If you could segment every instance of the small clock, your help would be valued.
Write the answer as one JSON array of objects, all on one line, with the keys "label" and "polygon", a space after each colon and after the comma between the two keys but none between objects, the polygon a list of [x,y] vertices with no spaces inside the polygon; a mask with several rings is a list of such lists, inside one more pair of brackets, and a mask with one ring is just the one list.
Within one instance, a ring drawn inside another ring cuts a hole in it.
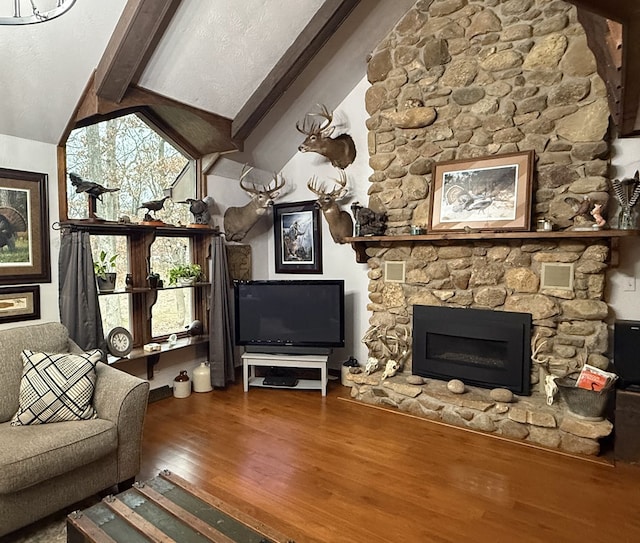
[{"label": "small clock", "polygon": [[107,339],[107,346],[111,355],[118,357],[125,357],[131,352],[133,344],[133,340],[129,331],[122,327],[114,327],[109,333]]}]

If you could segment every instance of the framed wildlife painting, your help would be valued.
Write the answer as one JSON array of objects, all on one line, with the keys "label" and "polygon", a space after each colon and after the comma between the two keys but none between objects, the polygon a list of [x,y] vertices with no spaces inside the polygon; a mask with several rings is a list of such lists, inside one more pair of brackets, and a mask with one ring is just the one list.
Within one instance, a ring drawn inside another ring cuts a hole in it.
[{"label": "framed wildlife painting", "polygon": [[313,200],[303,202],[278,204],[274,205],[275,273],[322,273],[321,234],[319,211]]},{"label": "framed wildlife painting", "polygon": [[433,171],[433,188],[431,196],[430,232],[476,231],[514,231],[530,229],[531,204],[531,189],[534,155],[534,151],[527,151],[480,158],[467,159],[435,163]]},{"label": "framed wildlife painting", "polygon": [[47,192],[47,178],[46,174],[0,168],[0,284],[46,283],[51,281]]}]

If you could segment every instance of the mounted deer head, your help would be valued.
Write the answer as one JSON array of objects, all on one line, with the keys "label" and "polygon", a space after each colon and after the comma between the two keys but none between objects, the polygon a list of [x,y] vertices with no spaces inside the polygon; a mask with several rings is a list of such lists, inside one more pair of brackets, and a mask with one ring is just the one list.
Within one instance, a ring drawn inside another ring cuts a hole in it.
[{"label": "mounted deer head", "polygon": [[341,170],[339,180],[335,180],[337,185],[331,192],[327,192],[323,184],[319,185],[315,176],[308,181],[307,186],[312,192],[318,196],[316,204],[322,211],[324,216],[327,221],[332,238],[337,243],[341,244],[345,243],[345,238],[352,235],[353,231],[353,222],[349,213],[340,209],[337,201],[345,196],[347,192],[346,186],[347,180],[346,174]]},{"label": "mounted deer head", "polygon": [[[353,139],[347,134],[343,134],[339,135],[334,138],[330,137],[336,126],[330,126],[333,120],[333,114],[328,111],[326,107],[318,105],[321,110],[319,113],[308,113],[305,117],[302,126],[296,122],[296,129],[307,136],[303,143],[297,148],[301,152],[314,152],[323,156],[329,160],[333,166],[338,168],[343,169],[350,165],[355,159],[356,153],[355,145]],[[312,116],[322,117],[324,121],[319,123],[308,119]]]},{"label": "mounted deer head", "polygon": [[[227,241],[242,241],[248,232],[266,212],[278,195],[278,191],[285,185],[285,178],[274,173],[272,182],[265,186],[264,185],[258,186],[254,183],[247,185],[244,184],[245,179],[253,168],[249,167],[245,164],[239,179],[240,187],[251,196],[251,201],[243,207],[230,207],[225,211],[224,218],[224,230]],[[273,181],[276,185],[271,187]]]}]

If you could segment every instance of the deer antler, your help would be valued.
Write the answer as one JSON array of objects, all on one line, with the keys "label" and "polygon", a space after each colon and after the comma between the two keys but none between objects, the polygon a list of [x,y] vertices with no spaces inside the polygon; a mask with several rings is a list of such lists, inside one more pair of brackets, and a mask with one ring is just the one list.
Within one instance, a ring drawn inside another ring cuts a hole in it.
[{"label": "deer antler", "polygon": [[332,179],[337,183],[338,187],[333,190],[332,192],[327,195],[328,196],[335,199],[338,199],[346,193],[347,176],[344,170],[340,170],[339,175],[341,179]]},{"label": "deer antler", "polygon": [[318,185],[320,186],[317,185],[318,181],[316,176],[314,175],[315,176],[311,177],[307,183],[307,187],[310,188],[308,189],[318,196],[323,196],[326,194],[324,190],[324,184]]},{"label": "deer antler", "polygon": [[[316,113],[312,112],[306,114],[301,127],[299,123],[296,123],[296,129],[300,132],[308,136],[321,135],[324,137],[329,137],[333,132],[335,127],[330,127],[333,119],[333,114],[329,112],[326,106],[318,104],[320,111]],[[317,123],[308,119],[310,116],[315,116],[325,118],[324,122]]]},{"label": "deer antler", "polygon": [[[280,173],[280,175],[274,172],[273,177],[268,186],[266,186],[262,192],[264,192],[270,196],[270,197],[275,198],[274,193],[285,186],[286,180]],[[275,187],[271,188],[271,182],[275,182]]]},{"label": "deer antler", "polygon": [[531,359],[534,363],[547,366],[545,365],[549,362],[550,356],[538,356],[541,350],[547,342],[547,340],[543,340],[539,345],[537,343],[540,338],[539,334],[536,334],[532,341],[532,350]]},{"label": "deer antler", "polygon": [[361,341],[366,345],[369,346],[369,344],[377,338],[379,334],[375,335],[376,333],[379,329],[379,325],[371,325],[365,333]]},{"label": "deer antler", "polygon": [[[253,167],[249,167],[246,163],[243,167],[240,177],[240,185],[242,189],[251,194],[256,194],[256,195],[264,193],[273,198],[273,194],[284,186],[286,181],[284,177],[274,172],[273,177],[268,185],[257,185],[251,181],[251,186],[244,185],[244,180],[249,173],[253,170]],[[275,181],[275,187],[271,188],[271,183]]]},{"label": "deer antler", "polygon": [[326,122],[319,126],[319,130],[325,138],[326,137],[330,136],[333,131],[335,127],[329,128],[333,120],[333,113],[329,112],[325,105],[318,104],[319,109],[320,107],[320,112],[316,113],[311,113],[308,115],[320,117],[324,118]]},{"label": "deer antler", "polygon": [[308,181],[307,186],[313,193],[320,197],[327,197],[335,200],[343,196],[346,192],[347,177],[345,172],[340,169],[340,179],[332,179],[338,185],[331,192],[327,192],[324,184],[319,184],[315,175]]},{"label": "deer antler", "polygon": [[242,170],[239,180],[241,188],[245,191],[251,194],[257,194],[260,192],[258,188],[255,183],[251,183],[251,187],[245,186],[244,181],[247,176],[253,169],[253,167],[249,167],[248,164],[244,164]]}]

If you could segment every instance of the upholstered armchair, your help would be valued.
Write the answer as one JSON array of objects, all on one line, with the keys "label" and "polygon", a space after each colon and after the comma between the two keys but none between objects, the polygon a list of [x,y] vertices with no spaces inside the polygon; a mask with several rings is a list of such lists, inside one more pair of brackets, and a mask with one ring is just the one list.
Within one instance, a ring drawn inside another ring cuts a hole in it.
[{"label": "upholstered armchair", "polygon": [[116,485],[131,484],[139,471],[142,431],[149,390],[148,382],[120,371],[101,362],[95,364],[95,388],[91,401],[96,418],[21,425],[15,425],[15,417],[22,403],[21,386],[23,367],[21,353],[25,350],[46,353],[82,353],[81,349],[69,339],[67,329],[60,323],[45,323],[0,331],[0,536],[18,529],[65,507]]}]

